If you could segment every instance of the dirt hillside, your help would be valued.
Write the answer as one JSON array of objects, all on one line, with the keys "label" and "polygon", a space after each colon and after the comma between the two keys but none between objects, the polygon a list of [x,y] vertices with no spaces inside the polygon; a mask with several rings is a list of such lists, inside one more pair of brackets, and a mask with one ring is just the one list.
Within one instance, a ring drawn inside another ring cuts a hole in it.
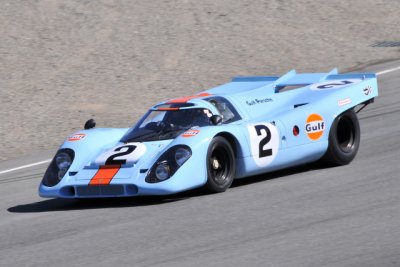
[{"label": "dirt hillside", "polygon": [[161,100],[194,93],[227,82],[234,75],[279,75],[293,68],[300,72],[327,71],[336,66],[342,71],[348,71],[362,64],[400,58],[400,47],[372,47],[374,43],[384,41],[400,41],[400,0],[355,0],[351,1],[279,0],[258,1],[214,0],[114,1],[110,0],[94,1],[33,1],[11,0],[2,2],[0,16],[0,161],[45,149],[55,149],[67,135],[82,128],[87,118],[95,117],[99,127],[129,127],[152,105]]}]

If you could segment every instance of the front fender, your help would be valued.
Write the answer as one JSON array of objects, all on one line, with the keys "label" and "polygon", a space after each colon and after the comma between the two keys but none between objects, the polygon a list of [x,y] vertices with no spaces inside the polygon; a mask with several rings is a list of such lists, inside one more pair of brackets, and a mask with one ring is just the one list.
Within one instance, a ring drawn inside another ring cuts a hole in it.
[{"label": "front fender", "polygon": [[174,140],[169,146],[170,147],[183,144],[189,146],[192,151],[192,155],[190,159],[181,166],[171,179],[172,179],[177,183],[179,183],[179,187],[186,188],[195,188],[204,185],[207,181],[207,153],[210,142],[215,136],[220,135],[226,136],[230,134],[234,146],[236,153],[237,161],[249,155],[250,153],[248,146],[245,145],[246,139],[245,134],[243,131],[243,127],[238,125],[220,125],[218,126],[210,126],[191,129],[183,133]]},{"label": "front fender", "polygon": [[94,129],[86,130],[79,131],[69,136],[60,147],[60,149],[65,148],[69,148],[75,151],[75,158],[69,170],[72,171],[78,171],[83,168],[83,166],[89,163],[92,158],[96,155],[103,151],[112,147],[117,143],[126,132],[129,128],[98,128]]}]

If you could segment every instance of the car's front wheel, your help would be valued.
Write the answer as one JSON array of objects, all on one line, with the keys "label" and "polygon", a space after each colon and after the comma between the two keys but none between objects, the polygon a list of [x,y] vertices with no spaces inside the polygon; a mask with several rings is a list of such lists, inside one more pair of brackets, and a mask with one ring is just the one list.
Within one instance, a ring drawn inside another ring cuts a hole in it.
[{"label": "car's front wheel", "polygon": [[224,137],[218,136],[213,138],[209,145],[207,156],[207,182],[205,188],[210,192],[214,193],[223,192],[227,190],[231,185],[233,181],[235,173],[236,168],[236,164],[232,147],[228,141]]},{"label": "car's front wheel", "polygon": [[324,155],[320,160],[321,163],[326,164],[330,166],[339,166],[349,164],[354,158],[357,154],[360,142],[360,128],[358,119],[355,111],[352,109],[346,111],[338,116],[334,121],[331,127],[329,134],[329,142],[327,151]]}]

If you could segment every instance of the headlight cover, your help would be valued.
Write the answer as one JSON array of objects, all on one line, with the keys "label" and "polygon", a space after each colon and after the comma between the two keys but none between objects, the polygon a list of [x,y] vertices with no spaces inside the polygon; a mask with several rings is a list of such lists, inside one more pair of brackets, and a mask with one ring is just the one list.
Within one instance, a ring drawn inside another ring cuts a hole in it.
[{"label": "headlight cover", "polygon": [[55,157],[56,164],[59,170],[58,173],[58,179],[61,180],[69,168],[72,163],[72,160],[69,154],[65,152],[59,152],[61,153],[57,153],[57,154]]},{"label": "headlight cover", "polygon": [[185,162],[191,157],[191,153],[190,149],[185,148],[183,147],[179,147],[175,152],[175,162],[180,166],[182,166],[184,162]]},{"label": "headlight cover", "polygon": [[170,168],[168,164],[166,163],[161,163],[160,165],[159,163],[155,169],[155,175],[158,180],[162,181],[168,179],[170,176]]},{"label": "headlight cover", "polygon": [[192,154],[190,147],[183,145],[177,145],[170,148],[162,154],[152,167],[149,172],[145,180],[146,182],[151,183],[156,183],[164,181],[168,179],[173,176],[176,171],[190,158]]},{"label": "headlight cover", "polygon": [[51,187],[56,185],[59,183],[66,173],[71,165],[74,159],[74,152],[72,149],[64,148],[65,149],[60,149],[56,154],[46,171],[46,172],[42,180],[43,185]]}]

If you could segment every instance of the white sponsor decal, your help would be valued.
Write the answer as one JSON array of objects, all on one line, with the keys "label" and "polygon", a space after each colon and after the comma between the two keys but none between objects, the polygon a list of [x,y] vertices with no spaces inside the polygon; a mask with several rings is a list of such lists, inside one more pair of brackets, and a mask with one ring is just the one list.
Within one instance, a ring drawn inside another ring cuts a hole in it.
[{"label": "white sponsor decal", "polygon": [[68,141],[77,141],[81,140],[85,138],[86,134],[80,133],[72,135],[68,138]]},{"label": "white sponsor decal", "polygon": [[338,106],[343,106],[351,103],[351,99],[349,98],[344,98],[346,99],[338,100]]},{"label": "white sponsor decal", "polygon": [[192,129],[190,130],[189,130],[183,133],[182,136],[183,137],[191,137],[196,135],[201,131],[199,130]]}]

